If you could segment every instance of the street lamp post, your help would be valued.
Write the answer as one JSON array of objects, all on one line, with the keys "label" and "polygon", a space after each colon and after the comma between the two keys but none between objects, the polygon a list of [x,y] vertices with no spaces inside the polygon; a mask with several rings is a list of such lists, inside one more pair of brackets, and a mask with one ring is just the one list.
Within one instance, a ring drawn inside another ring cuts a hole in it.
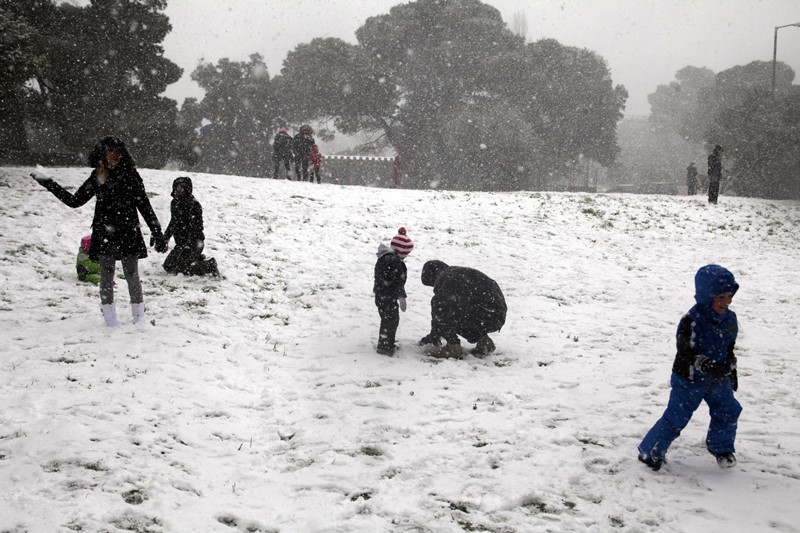
[{"label": "street lamp post", "polygon": [[776,66],[777,46],[778,30],[782,28],[794,26],[795,27],[800,27],[800,23],[794,23],[781,26],[776,26],[774,30],[774,47],[773,51],[772,74],[772,91],[774,97],[776,88]]}]

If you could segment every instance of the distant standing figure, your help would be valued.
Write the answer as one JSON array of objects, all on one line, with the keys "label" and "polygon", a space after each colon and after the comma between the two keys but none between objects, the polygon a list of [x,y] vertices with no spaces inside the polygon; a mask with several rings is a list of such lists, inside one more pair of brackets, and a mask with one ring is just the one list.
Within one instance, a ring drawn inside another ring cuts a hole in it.
[{"label": "distant standing figure", "polygon": [[297,180],[305,181],[309,179],[309,175],[308,171],[311,148],[315,143],[313,136],[313,129],[308,125],[303,125],[293,139],[293,150],[295,161],[295,173]]},{"label": "distant standing figure", "polygon": [[169,253],[162,267],[167,271],[174,274],[181,273],[185,275],[205,275],[220,276],[215,258],[206,259],[202,253],[204,248],[204,227],[202,206],[194,196],[191,178],[187,177],[179,177],[174,180],[171,195],[173,199],[170,206],[171,218],[164,235],[167,244],[172,236],[175,240],[175,248]]},{"label": "distant standing figure", "polygon": [[697,191],[698,181],[698,171],[693,161],[687,168],[687,194],[691,196],[695,195]]},{"label": "distant standing figure", "polygon": [[396,188],[400,185],[401,179],[400,154],[396,154],[393,161],[392,170],[392,187]]},{"label": "distant standing figure", "polygon": [[709,203],[717,204],[722,174],[721,154],[724,150],[720,145],[716,145],[711,153],[708,157],[708,199]]},{"label": "distant standing figure", "polygon": [[89,257],[98,260],[100,267],[99,289],[102,313],[107,327],[119,326],[114,303],[114,273],[117,260],[121,262],[128,287],[134,324],[145,323],[145,312],[142,287],[138,270],[138,260],[147,257],[147,249],[140,228],[139,213],[141,213],[151,232],[151,243],[160,254],[166,252],[167,246],[158,220],[149,201],[143,182],[125,145],[118,137],[109,136],[100,139],[88,157],[88,165],[94,169],[89,178],[72,194],[62,187],[40,167],[30,175],[66,205],[73,208],[80,207],[96,196]]},{"label": "distant standing figure", "polygon": [[322,156],[318,149],[318,145],[316,143],[311,146],[309,158],[309,163],[311,167],[311,171],[310,178],[312,183],[316,177],[317,183],[321,183],[321,179],[320,172],[322,161]]},{"label": "distant standing figure", "polygon": [[277,179],[281,162],[283,162],[286,174],[286,179],[290,179],[290,161],[293,157],[292,150],[293,139],[287,132],[286,127],[280,127],[274,138],[273,145],[273,151],[272,156],[274,164],[274,172],[273,179]]}]

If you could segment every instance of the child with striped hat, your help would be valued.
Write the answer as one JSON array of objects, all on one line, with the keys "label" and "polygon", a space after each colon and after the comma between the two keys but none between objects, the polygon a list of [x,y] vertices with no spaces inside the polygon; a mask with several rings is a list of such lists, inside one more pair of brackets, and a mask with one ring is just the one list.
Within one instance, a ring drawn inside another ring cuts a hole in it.
[{"label": "child with striped hat", "polygon": [[414,247],[413,243],[408,236],[405,227],[400,227],[396,236],[391,241],[389,247],[380,242],[377,253],[378,258],[375,266],[373,291],[380,318],[379,338],[376,351],[383,355],[393,355],[396,349],[395,338],[396,332],[399,325],[399,311],[406,311],[406,302],[405,283],[407,276],[407,270],[404,260]]}]

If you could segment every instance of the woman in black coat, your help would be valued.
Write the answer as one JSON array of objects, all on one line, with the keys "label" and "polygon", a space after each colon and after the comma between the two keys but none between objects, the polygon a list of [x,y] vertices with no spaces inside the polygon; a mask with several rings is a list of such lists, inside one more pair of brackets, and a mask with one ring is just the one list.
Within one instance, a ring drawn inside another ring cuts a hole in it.
[{"label": "woman in black coat", "polygon": [[147,257],[147,250],[140,228],[138,213],[141,213],[150,230],[156,250],[162,253],[166,251],[166,245],[159,222],[148,199],[143,182],[135,167],[135,163],[121,139],[109,136],[101,139],[95,146],[88,158],[89,165],[94,169],[89,177],[74,194],[69,193],[39,168],[30,175],[69,207],[78,208],[96,196],[95,210],[92,225],[91,246],[88,257],[100,261],[100,291],[101,307],[106,325],[112,327],[119,325],[114,304],[114,273],[117,259],[121,262],[128,286],[134,323],[141,323],[145,321],[142,287],[138,272],[138,259]]}]

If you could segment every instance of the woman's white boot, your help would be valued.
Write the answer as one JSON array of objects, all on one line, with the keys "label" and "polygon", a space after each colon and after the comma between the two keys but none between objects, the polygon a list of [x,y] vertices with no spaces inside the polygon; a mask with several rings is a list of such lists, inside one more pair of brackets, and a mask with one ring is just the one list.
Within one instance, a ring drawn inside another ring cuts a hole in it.
[{"label": "woman's white boot", "polygon": [[112,304],[105,304],[101,305],[101,309],[106,326],[111,327],[116,327],[120,325],[117,319],[115,307],[115,304],[111,303]]},{"label": "woman's white boot", "polygon": [[132,303],[131,305],[133,320],[133,324],[142,324],[146,322],[144,302],[140,303]]}]

